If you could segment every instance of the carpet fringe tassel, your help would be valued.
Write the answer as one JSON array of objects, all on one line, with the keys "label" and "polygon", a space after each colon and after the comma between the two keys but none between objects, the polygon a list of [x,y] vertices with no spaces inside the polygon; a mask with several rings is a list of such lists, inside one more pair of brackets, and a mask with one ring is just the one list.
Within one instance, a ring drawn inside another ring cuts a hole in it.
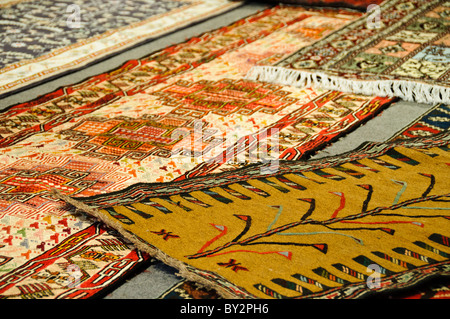
[{"label": "carpet fringe tassel", "polygon": [[62,194],[57,189],[52,189],[51,194],[60,200],[95,218],[107,226],[112,228],[119,232],[124,238],[133,243],[133,246],[139,250],[147,253],[151,256],[172,267],[178,270],[177,275],[186,279],[194,282],[198,285],[208,290],[214,289],[221,296],[226,299],[235,299],[236,297],[223,289],[219,284],[215,284],[208,280],[190,271],[189,266],[182,262],[169,256],[157,248],[148,243],[144,243],[142,239],[138,238],[132,233],[124,228],[120,222],[107,219],[101,214],[97,208],[89,206],[67,195]]},{"label": "carpet fringe tassel", "polygon": [[245,79],[283,85],[288,85],[298,87],[309,87],[314,86],[318,88],[349,93],[361,94],[369,96],[394,97],[399,97],[406,101],[430,104],[450,102],[450,88],[423,83],[401,80],[396,81],[386,80],[377,80],[373,81],[365,80],[353,80],[321,73],[314,73],[303,70],[294,70],[281,67],[267,66],[255,66],[246,74]]}]

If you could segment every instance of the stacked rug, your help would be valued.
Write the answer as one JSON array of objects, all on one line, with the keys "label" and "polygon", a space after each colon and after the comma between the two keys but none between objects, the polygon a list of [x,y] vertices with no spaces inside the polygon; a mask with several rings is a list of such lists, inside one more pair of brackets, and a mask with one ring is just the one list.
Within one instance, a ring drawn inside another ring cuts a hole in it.
[{"label": "stacked rug", "polygon": [[278,83],[303,86],[312,84],[323,88],[370,95],[397,96],[405,100],[423,103],[448,103],[450,99],[450,64],[449,3],[445,0],[418,0],[414,1],[392,0],[385,2],[354,22],[308,47],[302,48],[288,58],[278,63],[275,67],[258,66],[249,73],[248,78]]},{"label": "stacked rug", "polygon": [[404,128],[392,137],[391,140],[398,139],[402,138],[403,139],[413,138],[425,136],[431,136],[443,132],[450,130],[450,106],[443,104],[437,104],[431,108],[428,112],[411,123],[405,128]]},{"label": "stacked rug", "polygon": [[[356,298],[374,292],[403,288],[441,274],[450,275],[449,246],[449,182],[446,176],[449,172],[449,132],[432,138],[416,139],[390,144],[369,144],[356,151],[343,156],[314,161],[283,161],[275,174],[264,174],[264,165],[254,165],[236,171],[185,180],[168,185],[152,184],[137,184],[118,192],[76,200],[65,198],[68,202],[92,215],[117,230],[140,249],[178,269],[182,276],[214,289],[225,298]],[[171,204],[164,200],[170,198]]]},{"label": "stacked rug", "polygon": [[221,13],[241,5],[243,3],[224,0],[111,0],[106,2],[97,0],[15,1],[3,0],[0,3],[0,96],[4,96],[86,66],[131,47],[158,37],[198,21]]},{"label": "stacked rug", "polygon": [[[118,279],[148,257],[134,250],[125,242],[91,221],[79,216],[51,193],[53,188],[64,194],[79,197],[108,193],[139,182],[164,182],[240,167],[266,149],[261,144],[270,145],[277,134],[275,158],[296,158],[321,147],[370,118],[387,106],[391,99],[315,90],[305,90],[243,80],[246,71],[257,63],[277,60],[347,23],[359,15],[353,12],[315,9],[277,7],[262,12],[252,17],[154,53],[139,60],[131,60],[118,69],[92,77],[82,82],[44,95],[32,101],[10,107],[1,114],[1,221],[4,234],[1,251],[2,260],[1,295],[7,297],[41,296],[51,298],[88,298]],[[77,285],[70,284],[74,270],[79,280]],[[87,229],[95,237],[84,237]],[[106,243],[99,239],[100,235],[107,236]],[[275,46],[276,42],[289,44]]]},{"label": "stacked rug", "polygon": [[[215,291],[203,293],[185,284],[193,296],[236,298],[357,298],[411,286],[437,276],[448,275],[448,166],[448,70],[447,65],[448,3],[444,1],[409,1],[389,0],[372,8],[381,12],[381,24],[374,29],[363,12],[341,7],[276,5],[227,26],[204,33],[108,71],[1,111],[0,121],[0,298],[91,298],[100,295],[155,258],[177,269],[183,277]],[[4,95],[77,69],[160,35],[243,4],[225,1],[128,1],[97,12],[98,2],[82,0],[72,6],[63,23],[58,12],[69,4],[63,1],[51,4],[44,1],[18,1],[1,3],[5,28],[2,54]],[[382,113],[398,98],[435,103],[434,108],[385,143],[368,143],[354,151],[338,156],[308,161],[311,156]],[[397,73],[415,60],[434,69],[419,67],[423,75]],[[393,90],[357,90],[376,78],[385,81],[374,86]],[[378,61],[387,68],[355,67]],[[347,88],[322,86],[322,82],[345,83]],[[379,43],[387,33],[398,43]],[[391,46],[402,46],[401,55],[392,56]],[[17,13],[26,7],[31,11],[27,20]],[[366,4],[354,0],[353,8],[363,9]],[[407,32],[412,43],[399,44]],[[65,41],[53,40],[62,34]]]}]

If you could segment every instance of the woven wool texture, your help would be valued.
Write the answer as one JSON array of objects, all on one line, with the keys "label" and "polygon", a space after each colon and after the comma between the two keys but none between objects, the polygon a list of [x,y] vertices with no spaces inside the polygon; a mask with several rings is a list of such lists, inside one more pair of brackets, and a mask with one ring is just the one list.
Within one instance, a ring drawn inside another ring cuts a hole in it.
[{"label": "woven wool texture", "polygon": [[256,66],[248,75],[248,79],[257,79],[274,83],[304,86],[313,86],[341,91],[382,96],[396,96],[405,100],[423,103],[448,103],[450,99],[450,65],[449,2],[444,0],[409,1],[403,0],[389,0],[353,23],[327,36],[308,47],[303,48],[277,64],[277,66]]},{"label": "woven wool texture", "polygon": [[20,1],[0,1],[0,96],[10,94],[33,84],[41,83],[51,78],[85,66],[138,44],[168,33],[200,20],[237,7],[243,3],[223,0],[136,0],[107,1],[92,0]]},{"label": "woven wool texture", "polygon": [[[147,254],[139,254],[130,245],[65,205],[52,194],[53,189],[70,196],[81,197],[111,193],[137,183],[150,182],[165,183],[239,168],[249,160],[250,148],[271,137],[263,132],[273,128],[279,131],[279,159],[294,160],[323,147],[377,114],[391,103],[392,99],[275,85],[241,79],[249,69],[259,63],[274,63],[358,18],[361,14],[353,11],[277,6],[223,28],[200,35],[187,41],[150,54],[142,59],[129,61],[119,68],[60,89],[28,102],[12,106],[0,114],[0,186],[0,227],[2,234],[0,245],[0,296],[7,298],[37,297],[44,298],[89,298],[111,285],[148,258]],[[212,161],[213,165],[206,165],[205,159],[216,159],[222,154],[234,154],[237,150],[243,162]],[[223,140],[229,132],[236,132],[239,138],[228,144]],[[193,152],[194,157],[178,153],[172,156],[176,148]]]},{"label": "woven wool texture", "polygon": [[[450,123],[450,114],[448,105],[441,104],[437,104],[427,112],[399,131],[389,140],[392,141],[400,139],[407,139],[430,136],[446,131],[448,131]],[[448,283],[443,283],[437,282],[431,285],[422,285],[416,288],[404,291],[394,291],[389,294],[389,298],[400,299],[448,299],[449,295],[448,291],[449,287]],[[170,299],[205,298],[205,294],[210,298],[217,298],[217,294],[214,290],[208,291],[200,289],[195,289],[195,283],[183,281],[162,295],[161,298]]]},{"label": "woven wool texture", "polygon": [[[450,114],[448,105],[441,104],[437,104],[424,114],[396,133],[389,141],[401,139],[407,139],[430,136],[448,131],[450,123]],[[441,283],[437,282],[430,285],[422,285],[416,288],[403,291],[398,291],[389,293],[389,298],[400,299],[448,299],[448,282]],[[205,293],[210,298],[217,298],[217,293],[213,290],[209,292],[201,289],[195,289],[195,284],[189,282],[183,281],[162,295],[161,298],[170,299],[205,298]]]},{"label": "woven wool texture", "polygon": [[[248,167],[236,172],[188,180],[163,186],[156,184],[138,184],[116,193],[77,200],[66,198],[68,202],[93,215],[116,229],[143,250],[178,268],[185,277],[216,289],[222,296],[244,298],[359,298],[371,293],[409,287],[435,275],[449,275],[449,180],[449,133],[434,137],[405,141],[394,144],[368,144],[357,151],[340,156],[317,161],[283,162],[275,174],[261,174],[261,167]],[[372,281],[374,269],[379,274],[379,281]]]},{"label": "woven wool texture", "polygon": [[377,5],[381,4],[384,0],[344,0],[346,1],[340,0],[282,0],[281,3],[294,4],[301,5],[320,6],[324,6],[343,7],[352,8],[364,11],[371,5]]},{"label": "woven wool texture", "polygon": [[415,137],[429,136],[443,132],[448,131],[450,127],[450,106],[445,104],[437,104],[432,108],[425,114],[408,125],[408,127],[404,128],[399,132],[393,136],[390,140],[400,139],[417,138]]}]

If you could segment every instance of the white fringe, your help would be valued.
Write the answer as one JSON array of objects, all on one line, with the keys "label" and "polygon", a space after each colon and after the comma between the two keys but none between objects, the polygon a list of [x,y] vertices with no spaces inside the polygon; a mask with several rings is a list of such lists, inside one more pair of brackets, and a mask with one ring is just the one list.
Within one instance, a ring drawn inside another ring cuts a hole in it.
[{"label": "white fringe", "polygon": [[398,97],[404,100],[413,102],[430,104],[439,103],[450,103],[450,87],[446,87],[411,81],[399,80],[398,81],[384,80],[373,81],[367,80],[355,80],[324,74],[326,73],[314,73],[302,70],[297,70],[271,66],[254,66],[244,78],[248,80],[255,80],[282,85],[288,85],[298,87],[309,87],[313,86],[324,89],[350,93],[361,94],[369,96],[394,97]]}]

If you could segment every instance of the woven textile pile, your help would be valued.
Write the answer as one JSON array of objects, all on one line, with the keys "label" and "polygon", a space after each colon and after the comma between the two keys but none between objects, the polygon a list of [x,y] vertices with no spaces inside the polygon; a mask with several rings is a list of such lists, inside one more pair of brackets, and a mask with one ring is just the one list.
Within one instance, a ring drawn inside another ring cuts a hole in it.
[{"label": "woven textile pile", "polygon": [[448,298],[450,266],[450,181],[450,62],[450,1],[440,0],[333,1],[295,0],[282,3],[217,0],[180,0],[74,1],[0,0],[0,243],[0,299],[86,299],[93,298],[206,299],[228,298],[275,299]]}]

